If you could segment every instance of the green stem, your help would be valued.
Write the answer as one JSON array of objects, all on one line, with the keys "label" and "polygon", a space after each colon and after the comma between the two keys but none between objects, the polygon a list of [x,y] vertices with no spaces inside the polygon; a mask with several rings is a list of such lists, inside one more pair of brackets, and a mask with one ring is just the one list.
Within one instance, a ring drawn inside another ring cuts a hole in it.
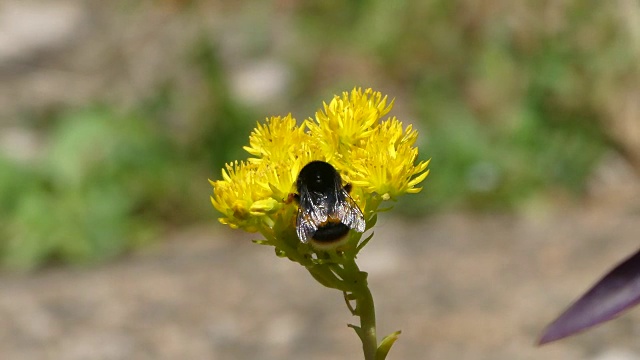
[{"label": "green stem", "polygon": [[355,330],[361,341],[365,360],[382,360],[386,357],[386,352],[377,359],[378,351],[378,344],[376,330],[376,319],[374,301],[370,290],[368,286],[367,273],[360,270],[355,261],[355,255],[357,251],[354,247],[351,252],[347,252],[344,257],[335,257],[331,256],[327,263],[310,265],[306,265],[307,269],[316,280],[326,287],[338,289],[345,293],[345,299],[355,301],[355,309],[348,305],[352,314],[360,317],[360,326],[348,325]]},{"label": "green stem", "polygon": [[360,324],[361,338],[363,345],[363,349],[365,357],[365,360],[375,360],[376,356],[377,344],[375,309],[372,295],[366,283],[365,283],[357,294],[356,303],[360,319]]},{"label": "green stem", "polygon": [[367,273],[360,271],[354,259],[344,263],[344,279],[351,289],[349,290],[355,298],[356,304],[356,313],[360,318],[360,326],[358,333],[363,345],[363,351],[365,356],[365,360],[376,360],[376,354],[378,345],[376,331],[376,322],[374,301],[367,282]]}]

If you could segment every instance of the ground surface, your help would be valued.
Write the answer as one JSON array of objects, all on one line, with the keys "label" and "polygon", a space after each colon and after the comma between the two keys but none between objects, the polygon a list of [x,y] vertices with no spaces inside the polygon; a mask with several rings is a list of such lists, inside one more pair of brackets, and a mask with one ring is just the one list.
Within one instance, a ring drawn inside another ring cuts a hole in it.
[{"label": "ground surface", "polygon": [[[179,232],[166,242],[122,260],[91,269],[49,269],[33,275],[3,275],[0,280],[0,353],[3,359],[83,359],[361,359],[358,337],[345,325],[351,320],[340,293],[318,286],[301,267],[275,256],[271,248],[252,244],[248,237],[215,224]],[[370,271],[370,283],[377,305],[380,334],[402,329],[403,333],[390,355],[389,359],[561,359],[640,360],[640,313],[637,309],[614,321],[582,335],[537,349],[533,343],[546,324],[611,266],[637,249],[640,230],[640,208],[631,206],[550,211],[524,216],[446,214],[410,223],[381,219],[376,236],[361,255],[361,267]]]}]

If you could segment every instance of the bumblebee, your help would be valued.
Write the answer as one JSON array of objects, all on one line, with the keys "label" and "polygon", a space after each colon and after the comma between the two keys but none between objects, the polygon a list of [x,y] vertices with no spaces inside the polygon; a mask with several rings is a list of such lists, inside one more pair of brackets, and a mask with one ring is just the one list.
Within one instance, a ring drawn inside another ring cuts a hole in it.
[{"label": "bumblebee", "polygon": [[296,181],[297,194],[293,194],[293,198],[297,201],[299,206],[297,215],[296,228],[297,234],[300,240],[305,243],[310,242],[318,248],[332,248],[339,245],[351,229],[363,233],[365,229],[365,222],[363,213],[349,194],[351,188],[350,184],[343,186],[341,177],[335,168],[327,162],[319,161],[312,161],[302,168]]}]

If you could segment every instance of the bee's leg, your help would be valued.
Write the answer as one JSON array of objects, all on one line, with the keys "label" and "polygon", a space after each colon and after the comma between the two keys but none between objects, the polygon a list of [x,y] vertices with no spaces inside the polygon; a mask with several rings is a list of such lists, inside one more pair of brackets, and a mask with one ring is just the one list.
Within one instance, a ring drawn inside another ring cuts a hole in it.
[{"label": "bee's leg", "polygon": [[287,204],[289,204],[295,201],[297,203],[299,203],[300,196],[298,194],[294,193],[290,193],[286,199],[283,201]]}]

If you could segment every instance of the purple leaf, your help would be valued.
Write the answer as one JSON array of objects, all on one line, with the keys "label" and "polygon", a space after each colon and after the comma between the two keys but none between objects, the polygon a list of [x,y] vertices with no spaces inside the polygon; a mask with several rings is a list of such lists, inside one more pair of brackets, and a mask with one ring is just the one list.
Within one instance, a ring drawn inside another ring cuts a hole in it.
[{"label": "purple leaf", "polygon": [[598,324],[611,320],[640,302],[640,251],[639,251],[621,263],[605,276],[546,328],[538,343],[540,345],[547,343],[578,333]]}]

